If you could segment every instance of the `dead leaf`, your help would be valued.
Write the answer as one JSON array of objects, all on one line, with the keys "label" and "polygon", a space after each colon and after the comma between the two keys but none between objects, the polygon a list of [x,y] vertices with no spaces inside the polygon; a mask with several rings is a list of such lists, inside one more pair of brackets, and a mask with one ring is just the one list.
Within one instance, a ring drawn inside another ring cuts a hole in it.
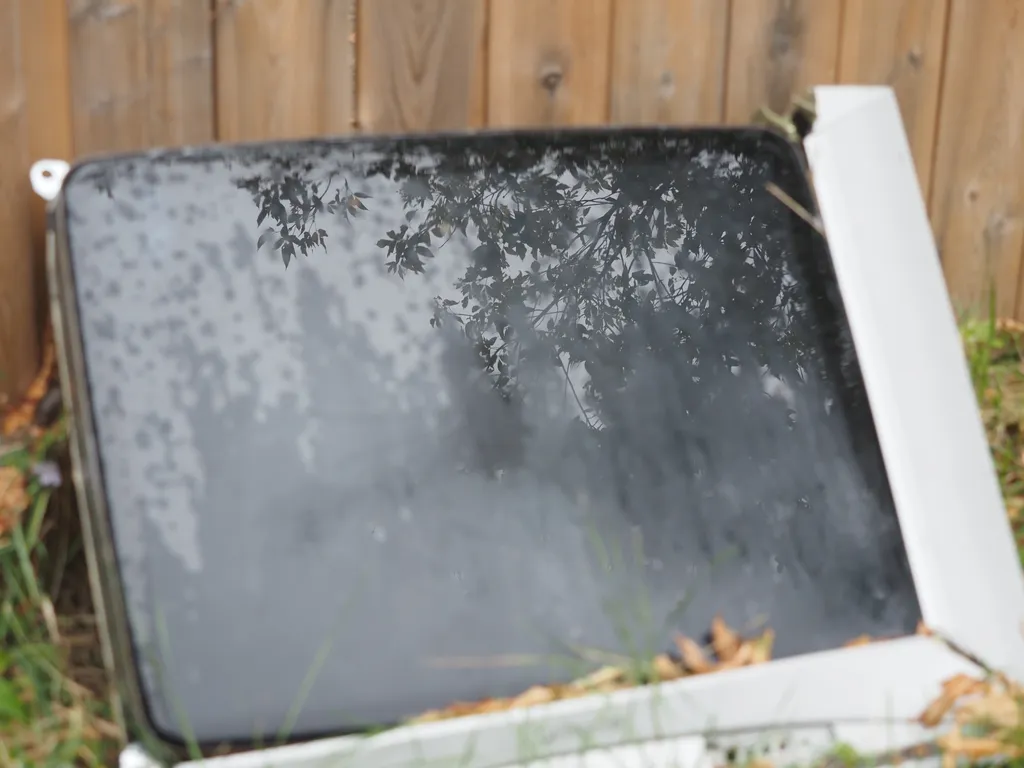
[{"label": "dead leaf", "polygon": [[555,691],[551,688],[547,686],[533,686],[512,700],[510,704],[510,708],[519,708],[533,706],[546,703],[553,701],[557,698]]},{"label": "dead leaf", "polygon": [[1022,752],[1019,748],[1006,744],[998,739],[986,737],[963,737],[957,730],[936,739],[939,746],[946,753],[972,760],[977,760],[999,756],[1013,757],[1017,756]]},{"label": "dead leaf", "polygon": [[685,675],[685,669],[666,654],[660,654],[654,657],[652,665],[655,673],[659,681],[665,682],[677,679]]},{"label": "dead leaf", "polygon": [[693,639],[677,633],[674,638],[674,642],[684,665],[688,671],[694,674],[700,674],[712,671],[712,667],[705,655],[703,649]]},{"label": "dead leaf", "polygon": [[752,641],[754,651],[750,663],[755,664],[765,663],[771,660],[775,634],[773,630],[768,627],[760,637]]},{"label": "dead leaf", "polygon": [[751,663],[754,657],[754,646],[752,641],[748,641],[741,644],[737,650],[728,661],[720,662],[712,671],[723,671],[741,667]]},{"label": "dead leaf", "polygon": [[933,728],[938,725],[953,707],[954,700],[943,694],[931,700],[932,701],[918,717],[918,722],[927,728]]},{"label": "dead leaf", "polygon": [[995,325],[997,332],[1006,333],[1013,335],[1020,335],[1024,334],[1024,324],[1020,321],[1008,318],[1001,319],[997,319]]},{"label": "dead leaf", "polygon": [[857,647],[869,644],[875,641],[870,635],[864,634],[846,642],[843,646],[844,648]]},{"label": "dead leaf", "polygon": [[943,691],[949,695],[956,699],[973,694],[985,692],[987,687],[986,681],[962,673],[954,676],[943,682]]},{"label": "dead leaf", "polygon": [[409,724],[422,724],[436,722],[444,719],[443,713],[439,710],[428,710],[409,720]]},{"label": "dead leaf", "polygon": [[925,624],[923,620],[919,620],[917,625],[915,634],[921,636],[933,636],[933,631]]},{"label": "dead leaf", "polygon": [[741,648],[741,639],[738,633],[731,629],[720,615],[716,615],[711,621],[711,644],[720,662],[729,662]]},{"label": "dead leaf", "polygon": [[955,715],[957,722],[961,724],[984,724],[994,728],[1011,729],[1016,729],[1020,727],[1024,718],[1020,701],[1008,691],[1001,690],[991,692],[981,698],[968,701],[957,707]]},{"label": "dead leaf", "polygon": [[926,727],[935,727],[950,711],[958,699],[969,694],[981,692],[986,684],[982,681],[963,674],[959,674],[943,682],[943,692],[931,702],[918,718],[919,722]]},{"label": "dead leaf", "polygon": [[[1024,499],[1020,498],[1009,498],[1006,504],[1007,516],[1011,522],[1016,522],[1020,520],[1024,511]],[[1019,462],[1024,466],[1024,453],[1023,451]]]},{"label": "dead leaf", "polygon": [[622,682],[625,678],[625,671],[618,667],[610,666],[606,666],[598,669],[573,683],[574,686],[589,690],[606,687],[610,685]]},{"label": "dead leaf", "polygon": [[48,326],[44,340],[42,367],[23,396],[21,402],[6,410],[0,423],[0,436],[11,437],[29,432],[35,423],[35,415],[38,404],[47,393],[55,368],[55,351],[52,330]]},{"label": "dead leaf", "polygon": [[[711,626],[712,644],[715,651],[714,663],[709,659],[707,650],[690,638],[678,633],[673,639],[680,656],[679,662],[667,654],[659,654],[652,659],[652,667],[659,681],[675,680],[687,675],[730,669],[770,661],[775,634],[770,628],[765,629],[760,637],[745,641],[720,618],[716,617]],[[534,686],[513,698],[489,699],[473,703],[457,702],[445,708],[427,711],[408,721],[411,725],[540,705],[560,700],[616,691],[636,685],[625,670],[628,659],[620,662],[616,659],[611,662],[568,684]],[[466,658],[444,660],[444,666],[467,667]],[[502,658],[504,667],[510,659],[521,661],[521,656]],[[480,665],[478,659],[471,666]]]},{"label": "dead leaf", "polygon": [[21,472],[15,467],[0,467],[0,536],[16,525],[25,509],[29,506],[30,501],[25,484],[25,479]]}]

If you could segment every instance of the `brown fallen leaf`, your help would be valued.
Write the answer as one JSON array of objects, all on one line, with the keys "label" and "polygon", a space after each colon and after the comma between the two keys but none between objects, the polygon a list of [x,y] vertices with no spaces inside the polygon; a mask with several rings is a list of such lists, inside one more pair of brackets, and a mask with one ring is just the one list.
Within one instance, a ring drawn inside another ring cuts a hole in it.
[{"label": "brown fallen leaf", "polygon": [[1013,335],[1020,335],[1024,334],[1024,323],[1013,319],[1005,318],[1003,319],[997,319],[995,325],[997,332],[1006,333]]},{"label": "brown fallen leaf", "polygon": [[694,640],[681,634],[677,633],[673,639],[685,667],[690,673],[701,674],[712,671],[712,666],[706,657],[702,648]]},{"label": "brown fallen leaf", "polygon": [[933,636],[933,631],[925,624],[923,620],[919,620],[916,629],[915,634],[921,636]]},{"label": "brown fallen leaf", "polygon": [[11,437],[29,432],[34,424],[36,409],[39,403],[48,392],[51,379],[55,371],[55,351],[52,330],[48,326],[44,340],[42,365],[37,375],[24,394],[20,402],[4,410],[0,424],[0,436]]},{"label": "brown fallen leaf", "polygon": [[666,654],[660,654],[654,657],[652,664],[653,669],[659,681],[665,682],[677,679],[682,677],[687,673],[682,665],[678,663]]},{"label": "brown fallen leaf", "polygon": [[942,693],[932,701],[920,715],[918,721],[926,727],[935,727],[950,711],[959,698],[970,694],[983,692],[985,686],[985,682],[963,674],[959,674],[944,681]]},{"label": "brown fallen leaf", "polygon": [[556,691],[550,687],[537,685],[532,687],[510,701],[510,708],[519,708],[533,706],[546,703],[553,701],[557,698]]},{"label": "brown fallen leaf", "polygon": [[[1011,522],[1016,522],[1020,520],[1024,511],[1024,499],[1016,498],[1009,498],[1006,503],[1007,515]],[[1024,451],[1018,460],[1020,464],[1024,465]]]},{"label": "brown fallen leaf", "polygon": [[843,648],[856,647],[870,644],[874,642],[874,639],[869,635],[863,634],[843,644]]},{"label": "brown fallen leaf", "polygon": [[589,689],[580,687],[571,683],[567,685],[555,686],[554,688],[557,700],[578,698],[595,693],[594,689]]},{"label": "brown fallen leaf", "polygon": [[768,627],[761,636],[752,642],[754,652],[750,661],[751,664],[758,664],[767,662],[771,660],[775,634],[773,630]]},{"label": "brown fallen leaf", "polygon": [[[652,667],[658,681],[676,680],[689,674],[699,674],[766,662],[771,659],[774,631],[767,627],[759,637],[745,641],[719,617],[715,617],[711,627],[712,643],[715,654],[714,660],[709,659],[707,650],[692,639],[682,634],[676,634],[673,639],[680,657],[679,662],[667,654],[659,654],[652,659]],[[407,722],[417,724],[546,704],[555,701],[622,690],[637,684],[627,673],[625,663],[614,659],[612,664],[607,664],[568,684],[537,685],[512,698],[488,699],[477,702],[457,702],[445,708],[426,711]],[[480,664],[479,660],[460,658],[433,662],[458,667]],[[510,659],[521,661],[519,656],[502,658],[502,666],[507,666]]]},{"label": "brown fallen leaf", "polygon": [[1001,729],[1019,729],[1024,723],[1024,712],[1021,708],[1021,701],[1019,696],[1010,691],[1004,690],[991,691],[979,698],[970,700],[958,706],[955,713],[955,718],[958,724],[983,724],[990,728]]},{"label": "brown fallen leaf", "polygon": [[918,717],[918,722],[927,728],[933,728],[938,725],[953,707],[956,700],[944,694],[933,699],[923,713]]},{"label": "brown fallen leaf", "polygon": [[610,685],[619,683],[624,681],[627,673],[621,668],[613,666],[604,666],[590,673],[584,677],[574,681],[573,685],[586,690],[591,690],[597,688],[604,688]]},{"label": "brown fallen leaf", "polygon": [[752,641],[742,642],[737,650],[728,661],[724,661],[715,666],[712,671],[723,671],[741,667],[751,663],[754,657],[754,645]]},{"label": "brown fallen leaf", "polygon": [[984,737],[964,737],[957,731],[938,737],[937,742],[939,746],[945,753],[964,758],[972,761],[996,757],[1016,757],[1022,755],[1022,750],[1018,747],[1006,743],[996,738]]},{"label": "brown fallen leaf", "polygon": [[720,662],[729,662],[740,649],[742,641],[738,633],[729,627],[720,615],[716,615],[711,621],[711,645]]},{"label": "brown fallen leaf", "polygon": [[14,467],[0,467],[0,536],[2,536],[18,523],[24,510],[28,507],[30,502],[25,483],[25,479],[20,470]]}]

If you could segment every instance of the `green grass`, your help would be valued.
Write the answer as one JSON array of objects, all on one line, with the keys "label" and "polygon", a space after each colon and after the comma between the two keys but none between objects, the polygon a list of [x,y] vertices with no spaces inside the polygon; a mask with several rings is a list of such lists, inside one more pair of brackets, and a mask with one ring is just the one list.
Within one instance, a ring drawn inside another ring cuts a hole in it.
[{"label": "green grass", "polygon": [[[4,449],[0,443],[0,766],[113,765],[124,738],[108,703],[110,691],[103,670],[92,612],[82,546],[68,482],[57,488],[43,487],[34,470],[42,460],[64,464],[64,430],[60,424],[33,438],[30,445]],[[998,322],[991,311],[988,317],[961,323],[965,352],[1008,509],[1024,563],[1024,325]],[[24,482],[24,504],[5,519],[4,514],[4,467],[17,469]],[[864,764],[851,750],[840,750],[823,762],[829,767]],[[621,618],[634,627],[644,610],[641,603]],[[651,677],[650,669],[639,667],[629,671],[642,681]],[[646,647],[648,638],[632,638],[638,645]]]},{"label": "green grass", "polygon": [[9,449],[0,456],[3,478],[0,482],[0,497],[10,489],[14,469],[23,479],[27,504],[15,520],[8,516],[0,530],[0,766],[113,765],[122,740],[106,703],[108,691],[97,642],[80,536],[68,487],[46,488],[32,470],[41,461],[62,462],[65,431],[60,424],[34,439],[30,446]]},{"label": "green grass", "polygon": [[1024,457],[1024,324],[997,321],[992,312],[985,320],[968,320],[961,324],[965,350],[981,413],[1017,543],[1024,565]]}]

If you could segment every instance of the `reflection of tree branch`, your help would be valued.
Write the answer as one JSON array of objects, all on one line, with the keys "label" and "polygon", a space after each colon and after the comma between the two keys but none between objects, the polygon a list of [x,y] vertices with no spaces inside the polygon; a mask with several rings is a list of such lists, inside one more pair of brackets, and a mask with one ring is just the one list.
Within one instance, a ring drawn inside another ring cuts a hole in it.
[{"label": "reflection of tree branch", "polygon": [[558,362],[565,378],[566,386],[572,393],[574,399],[588,427],[593,429],[595,425],[591,422],[588,411],[581,401],[572,382],[568,370],[559,356]]},{"label": "reflection of tree branch", "polygon": [[[455,233],[479,243],[464,272],[453,284],[462,299],[437,297],[432,325],[449,316],[476,350],[481,370],[507,398],[519,387],[522,363],[538,344],[554,357],[589,428],[599,429],[609,421],[602,413],[627,391],[634,364],[626,334],[635,333],[637,322],[667,324],[661,340],[647,339],[637,348],[655,353],[671,340],[681,357],[695,367],[694,381],[715,382],[713,367],[762,346],[758,335],[770,332],[772,345],[790,344],[778,318],[798,311],[783,286],[786,259],[767,256],[750,266],[735,258],[719,258],[723,229],[738,233],[740,243],[754,242],[766,253],[781,246],[755,211],[773,199],[762,191],[765,166],[752,165],[741,179],[722,180],[713,169],[679,156],[677,149],[648,155],[669,158],[663,163],[635,166],[625,144],[617,148],[567,152],[436,152],[425,171],[421,155],[397,153],[358,172],[349,167],[331,170],[325,190],[308,201],[289,199],[296,207],[278,226],[316,227],[320,206],[329,211],[329,192],[337,174],[387,179],[406,211],[405,221],[377,241],[389,271],[401,276],[424,273],[426,261],[456,246]],[[715,302],[738,301],[765,316],[746,341],[719,339],[716,344],[737,344],[712,358],[700,350],[701,333],[715,333],[726,322],[715,311]],[[586,362],[591,376],[581,392],[568,377],[573,366]],[[251,190],[258,205],[273,205],[264,196],[284,188],[258,181]],[[524,316],[529,327],[513,331],[506,320],[514,314]],[[294,185],[304,171],[286,166],[284,183]],[[660,250],[676,251],[675,262],[655,258]],[[794,363],[804,353],[793,344]],[[525,348],[522,333],[534,334]],[[349,208],[341,201],[340,216]]]}]

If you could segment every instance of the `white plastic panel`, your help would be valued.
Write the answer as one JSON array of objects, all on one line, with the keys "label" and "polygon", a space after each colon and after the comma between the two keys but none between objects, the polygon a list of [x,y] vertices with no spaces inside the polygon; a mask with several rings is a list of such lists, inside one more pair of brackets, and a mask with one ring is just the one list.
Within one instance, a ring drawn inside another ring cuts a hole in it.
[{"label": "white plastic panel", "polygon": [[[912,723],[938,692],[941,680],[958,673],[977,674],[980,670],[933,638],[911,638],[794,658],[743,669],[681,680],[674,683],[573,700],[529,709],[396,729],[373,737],[333,739],[181,764],[181,768],[307,768],[343,764],[348,768],[407,767],[442,764],[470,768],[494,768],[562,756],[577,758],[584,751],[696,736],[714,739],[716,751],[754,743],[767,734],[778,750],[807,756],[818,745],[827,750],[831,734],[863,750],[897,749],[927,738],[928,732]],[[800,745],[793,737],[801,727],[816,723],[826,727],[811,744]],[[846,730],[836,726],[849,721],[859,727]]]},{"label": "white plastic panel", "polygon": [[935,244],[894,92],[888,87],[831,86],[815,89],[818,117],[812,134],[805,143],[823,220],[871,405],[925,622],[989,664],[1021,678],[1024,674],[1024,581],[987,444]]}]

